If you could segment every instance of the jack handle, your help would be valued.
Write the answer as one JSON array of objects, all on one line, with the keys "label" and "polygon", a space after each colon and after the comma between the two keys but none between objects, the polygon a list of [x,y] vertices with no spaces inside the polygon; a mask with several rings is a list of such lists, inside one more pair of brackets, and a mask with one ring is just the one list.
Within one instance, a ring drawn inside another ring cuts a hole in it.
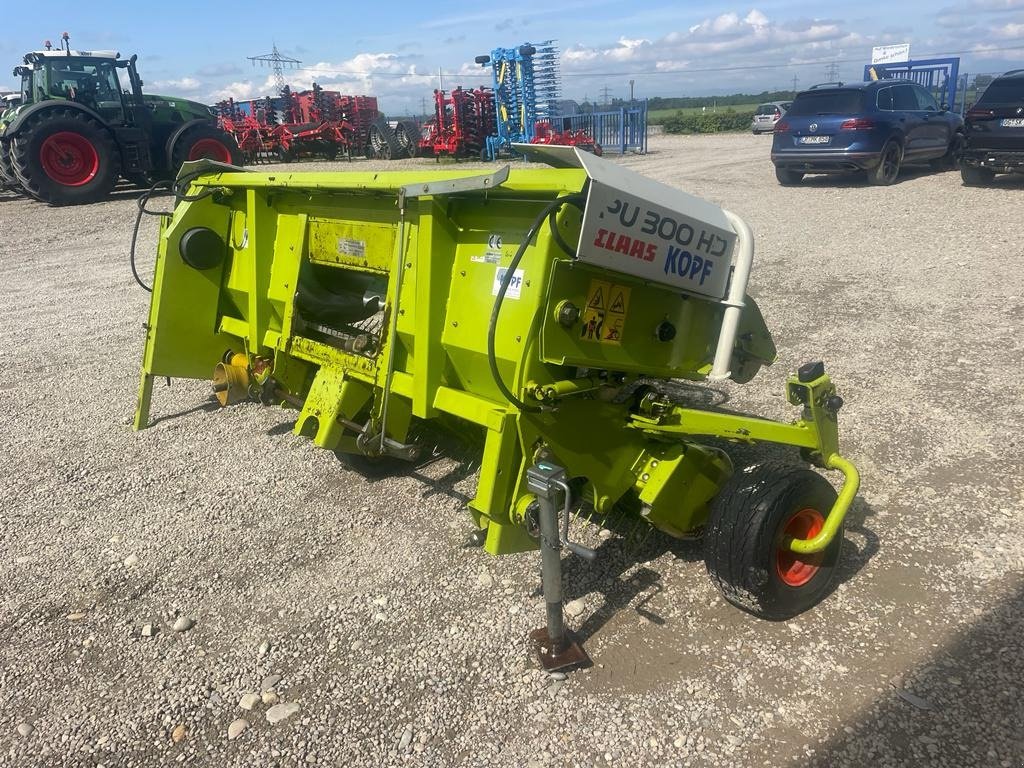
[{"label": "jack handle", "polygon": [[597,551],[575,542],[570,541],[568,537],[572,497],[571,490],[568,484],[562,480],[554,480],[554,484],[562,490],[564,495],[564,502],[559,540],[561,545],[573,554],[590,562],[594,561],[597,556]]}]

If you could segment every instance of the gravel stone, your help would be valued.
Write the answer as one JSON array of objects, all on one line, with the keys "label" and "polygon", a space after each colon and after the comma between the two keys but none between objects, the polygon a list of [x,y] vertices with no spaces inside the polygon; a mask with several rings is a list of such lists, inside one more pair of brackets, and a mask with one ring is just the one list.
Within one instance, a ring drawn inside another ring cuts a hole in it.
[{"label": "gravel stone", "polygon": [[134,554],[129,554],[123,561],[124,567],[129,568],[133,567],[138,564],[139,558]]},{"label": "gravel stone", "polygon": [[405,728],[400,737],[398,745],[398,749],[401,753],[408,749],[412,741],[414,733],[411,726]]},{"label": "gravel stone", "polygon": [[254,709],[261,700],[260,695],[255,693],[250,692],[243,695],[239,701],[238,705],[242,710],[250,711]]},{"label": "gravel stone", "polygon": [[33,725],[27,722],[23,722],[18,725],[16,729],[19,735],[26,738],[32,734],[35,730]]},{"label": "gravel stone", "polygon": [[581,598],[564,603],[564,610],[567,616],[574,618],[581,616],[584,612],[586,608],[586,601]]},{"label": "gravel stone", "polygon": [[140,633],[142,637],[153,637],[156,633],[156,629],[153,624],[147,623],[142,626]]},{"label": "gravel stone", "polygon": [[299,712],[300,708],[299,704],[293,702],[274,704],[265,714],[266,719],[270,724],[275,725],[293,716]]},{"label": "gravel stone", "polygon": [[181,633],[185,632],[193,628],[196,622],[192,617],[182,615],[178,617],[175,621],[172,626],[173,631]]},{"label": "gravel stone", "polygon": [[228,739],[233,741],[241,735],[249,726],[249,722],[243,718],[238,718],[230,723],[227,733],[228,735]]},{"label": "gravel stone", "polygon": [[261,684],[261,691],[270,691],[274,689],[282,679],[282,676],[278,674],[273,674],[264,678]]}]

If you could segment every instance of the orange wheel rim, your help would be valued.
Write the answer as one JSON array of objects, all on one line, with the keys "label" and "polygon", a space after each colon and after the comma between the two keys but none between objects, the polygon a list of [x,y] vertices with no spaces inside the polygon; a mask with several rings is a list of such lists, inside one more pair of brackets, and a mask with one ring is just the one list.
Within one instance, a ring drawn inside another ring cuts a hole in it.
[{"label": "orange wheel rim", "polygon": [[794,552],[784,545],[790,539],[810,539],[817,535],[824,527],[824,517],[817,509],[805,508],[792,515],[787,522],[783,530],[782,541],[776,549],[776,571],[782,582],[791,587],[799,587],[808,583],[816,574],[820,568],[824,558],[824,553],[803,554]]}]

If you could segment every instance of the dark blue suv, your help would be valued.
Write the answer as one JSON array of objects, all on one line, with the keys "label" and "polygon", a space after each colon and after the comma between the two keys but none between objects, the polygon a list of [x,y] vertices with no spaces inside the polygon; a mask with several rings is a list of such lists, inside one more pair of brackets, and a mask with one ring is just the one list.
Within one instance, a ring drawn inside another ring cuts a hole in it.
[{"label": "dark blue suv", "polygon": [[780,185],[796,184],[808,173],[830,173],[865,172],[870,183],[887,186],[895,181],[903,164],[930,161],[936,169],[956,169],[964,146],[963,120],[945,105],[939,105],[928,90],[909,80],[880,80],[849,84],[827,84],[799,93],[783,119],[776,124],[771,156]]}]

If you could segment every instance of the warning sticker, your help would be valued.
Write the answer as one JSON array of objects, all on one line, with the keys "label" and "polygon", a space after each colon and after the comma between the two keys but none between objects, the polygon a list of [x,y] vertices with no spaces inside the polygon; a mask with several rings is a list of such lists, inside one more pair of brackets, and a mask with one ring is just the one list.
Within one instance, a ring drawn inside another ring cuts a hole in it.
[{"label": "warning sticker", "polygon": [[[523,284],[524,271],[516,269],[505,294],[505,298],[518,300],[521,296],[521,292]],[[496,269],[492,287],[492,295],[497,296],[499,292],[501,284],[508,270],[502,266]]]},{"label": "warning sticker", "polygon": [[365,257],[366,247],[366,241],[347,238],[338,238],[337,245],[337,249],[338,253],[362,258]]},{"label": "warning sticker", "polygon": [[600,343],[620,345],[629,303],[630,291],[629,287],[594,279],[590,283],[585,310],[582,317],[581,339]]}]

